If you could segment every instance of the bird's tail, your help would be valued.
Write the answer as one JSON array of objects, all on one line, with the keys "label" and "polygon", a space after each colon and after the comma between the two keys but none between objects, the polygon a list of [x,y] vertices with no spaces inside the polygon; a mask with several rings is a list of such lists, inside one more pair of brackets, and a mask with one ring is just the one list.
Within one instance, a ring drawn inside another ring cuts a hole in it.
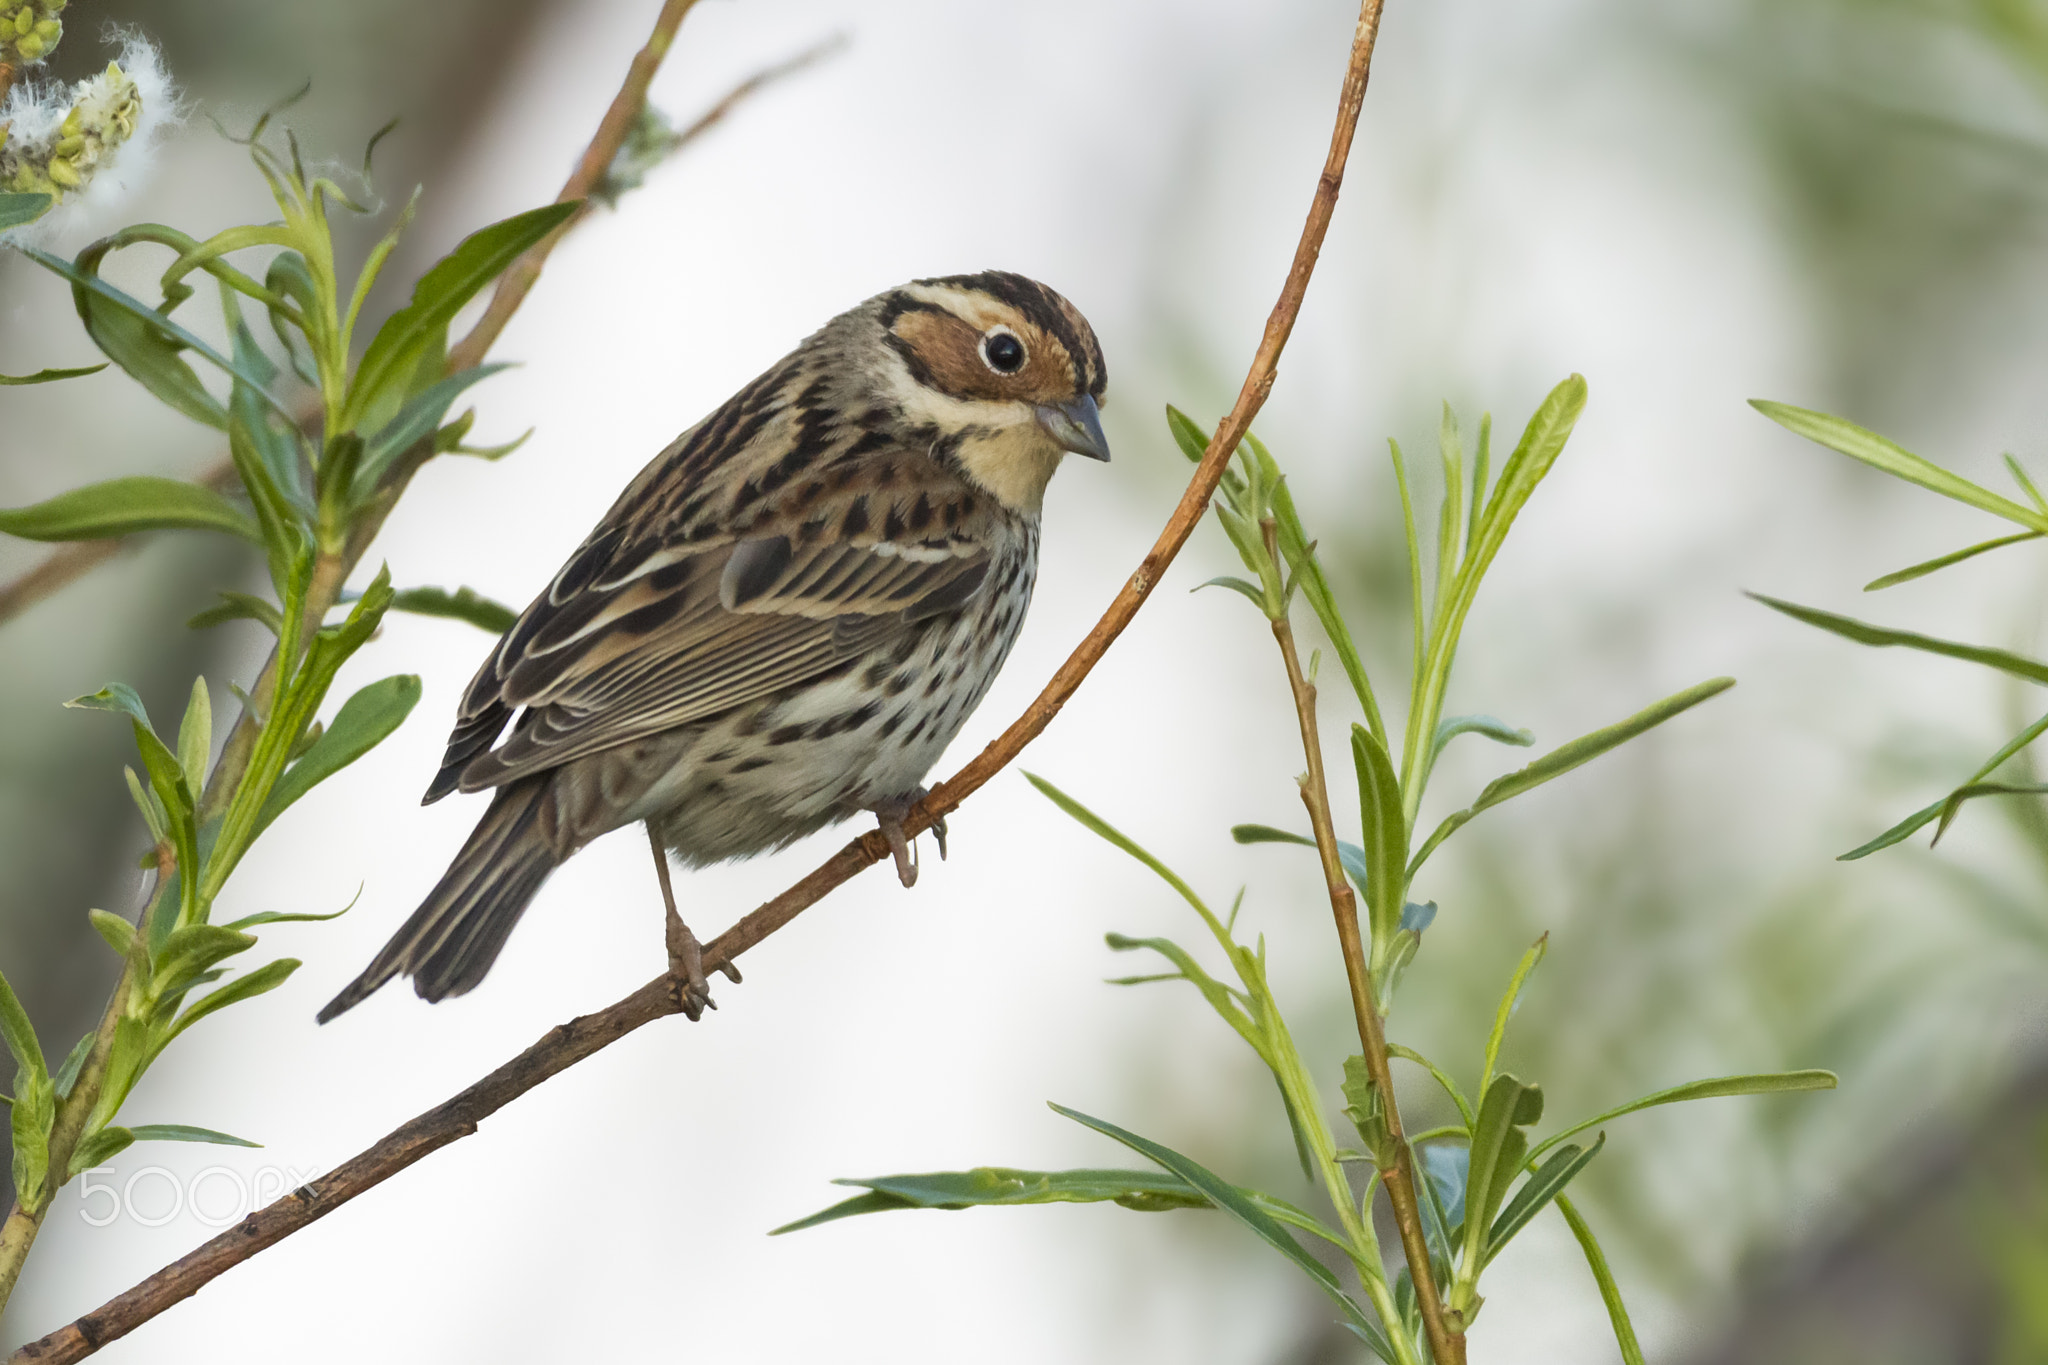
[{"label": "bird's tail", "polygon": [[357,1004],[396,975],[412,976],[417,994],[430,1002],[467,992],[483,979],[534,895],[559,862],[540,828],[539,816],[550,795],[552,774],[541,774],[499,788],[490,807],[438,884],[367,968],[318,1013],[319,1023],[327,1022]]}]

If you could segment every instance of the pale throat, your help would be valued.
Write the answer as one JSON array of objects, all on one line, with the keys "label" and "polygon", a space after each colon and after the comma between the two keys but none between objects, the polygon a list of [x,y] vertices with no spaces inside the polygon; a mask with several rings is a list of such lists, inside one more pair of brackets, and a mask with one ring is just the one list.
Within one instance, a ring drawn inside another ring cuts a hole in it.
[{"label": "pale throat", "polygon": [[1007,509],[1035,516],[1040,513],[1045,490],[1065,452],[1029,417],[1018,424],[993,429],[983,428],[962,441],[955,455],[970,480],[988,490]]},{"label": "pale throat", "polygon": [[962,435],[954,454],[965,474],[1009,510],[1033,516],[1040,514],[1045,490],[1065,452],[1038,422],[1032,406],[1020,401],[999,402],[956,398],[917,383],[899,362],[884,373],[884,385],[909,424]]}]

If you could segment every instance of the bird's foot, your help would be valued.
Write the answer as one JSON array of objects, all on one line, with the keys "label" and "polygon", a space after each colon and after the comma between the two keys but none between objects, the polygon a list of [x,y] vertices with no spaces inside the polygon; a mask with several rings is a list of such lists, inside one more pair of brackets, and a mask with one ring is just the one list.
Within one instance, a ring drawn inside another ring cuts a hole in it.
[{"label": "bird's foot", "polygon": [[[718,1008],[709,993],[701,945],[677,914],[672,913],[667,917],[666,936],[669,964],[668,978],[672,1002],[693,1022],[699,1020],[704,1010]],[[735,982],[739,979],[736,969],[728,965],[725,971]]]},{"label": "bird's foot", "polygon": [[[877,817],[880,831],[888,842],[900,883],[907,888],[915,886],[919,867],[913,855],[913,845],[903,829],[903,820],[913,806],[927,795],[927,789],[921,786],[906,795],[878,802],[871,808]],[[947,828],[943,816],[930,826],[942,860],[947,856]]]}]

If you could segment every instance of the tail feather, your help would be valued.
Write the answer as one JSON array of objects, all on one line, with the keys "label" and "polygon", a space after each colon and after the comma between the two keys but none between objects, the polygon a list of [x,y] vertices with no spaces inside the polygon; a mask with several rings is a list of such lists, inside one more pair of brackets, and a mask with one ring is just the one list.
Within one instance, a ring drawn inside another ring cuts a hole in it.
[{"label": "tail feather", "polygon": [[542,774],[503,787],[437,886],[361,974],[317,1014],[322,1024],[353,1007],[397,975],[412,976],[417,994],[431,1002],[468,992],[484,978],[528,904],[559,861],[540,831],[539,815],[550,793],[552,774]]}]

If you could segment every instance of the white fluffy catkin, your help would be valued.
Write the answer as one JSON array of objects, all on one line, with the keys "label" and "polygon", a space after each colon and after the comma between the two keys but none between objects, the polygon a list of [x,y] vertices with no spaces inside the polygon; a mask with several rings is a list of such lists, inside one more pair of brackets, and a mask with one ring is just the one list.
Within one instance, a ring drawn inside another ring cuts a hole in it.
[{"label": "white fluffy catkin", "polygon": [[52,193],[59,202],[38,220],[0,235],[8,245],[37,246],[75,239],[109,221],[147,176],[157,145],[180,118],[179,100],[153,43],[137,33],[122,32],[120,54],[103,72],[68,87],[48,81],[17,84],[0,110],[0,123],[7,131],[0,148],[0,192]]}]

